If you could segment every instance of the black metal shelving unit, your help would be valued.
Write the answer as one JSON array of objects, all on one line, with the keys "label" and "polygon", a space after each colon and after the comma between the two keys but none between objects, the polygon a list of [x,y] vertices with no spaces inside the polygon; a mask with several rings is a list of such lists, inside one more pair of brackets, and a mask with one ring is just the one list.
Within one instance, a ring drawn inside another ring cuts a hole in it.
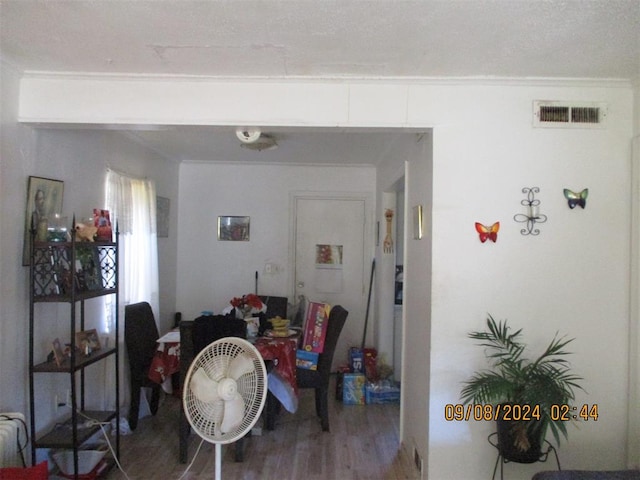
[{"label": "black metal shelving unit", "polygon": [[[74,478],[79,477],[79,466],[78,453],[92,436],[100,430],[100,425],[85,426],[87,418],[94,419],[98,423],[107,423],[116,418],[115,453],[119,456],[120,442],[119,421],[119,348],[118,344],[119,332],[118,306],[119,302],[118,281],[118,232],[116,227],[115,242],[76,242],[75,238],[67,242],[37,242],[35,228],[31,233],[30,279],[29,344],[30,425],[32,452],[32,463],[36,464],[36,449],[67,449],[73,451]],[[36,422],[35,388],[38,377],[45,374],[64,375],[68,377],[72,414],[44,433],[39,433]],[[34,306],[38,303],[63,303],[69,306],[69,354],[56,358],[51,355],[36,362],[36,356],[43,353],[35,350],[37,331],[39,342],[47,326],[37,322]],[[76,339],[76,333],[85,330],[85,303],[108,295],[115,295],[114,322],[115,345],[89,352],[81,350]],[[108,411],[85,410],[85,369],[99,362],[113,360],[115,373],[115,409]],[[113,466],[114,459],[108,456],[106,472]],[[79,316],[77,310],[78,304],[80,308]]]}]

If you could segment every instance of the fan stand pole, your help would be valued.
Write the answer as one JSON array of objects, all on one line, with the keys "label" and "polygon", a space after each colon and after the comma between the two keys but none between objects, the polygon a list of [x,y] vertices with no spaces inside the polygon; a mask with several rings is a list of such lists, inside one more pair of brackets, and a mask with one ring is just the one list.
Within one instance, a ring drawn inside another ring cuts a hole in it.
[{"label": "fan stand pole", "polygon": [[215,446],[215,479],[217,480],[221,480],[221,475],[222,453],[222,446],[220,443],[216,443]]}]

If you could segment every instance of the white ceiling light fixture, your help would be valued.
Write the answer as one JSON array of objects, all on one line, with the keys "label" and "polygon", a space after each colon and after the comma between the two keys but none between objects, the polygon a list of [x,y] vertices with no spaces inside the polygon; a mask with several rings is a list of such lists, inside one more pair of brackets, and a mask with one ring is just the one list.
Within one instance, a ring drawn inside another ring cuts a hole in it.
[{"label": "white ceiling light fixture", "polygon": [[239,140],[243,143],[247,144],[256,142],[260,138],[261,134],[261,130],[256,127],[238,127],[236,130],[236,135]]},{"label": "white ceiling light fixture", "polygon": [[241,147],[256,151],[269,150],[277,148],[278,145],[276,141],[272,136],[262,133],[260,129],[256,127],[238,127],[236,130],[236,135],[241,142]]}]

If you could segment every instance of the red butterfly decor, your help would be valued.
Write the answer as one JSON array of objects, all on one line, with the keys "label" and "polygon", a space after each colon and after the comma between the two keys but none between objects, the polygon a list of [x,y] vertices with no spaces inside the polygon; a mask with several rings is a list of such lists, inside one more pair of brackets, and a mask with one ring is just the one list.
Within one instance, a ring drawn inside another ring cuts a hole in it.
[{"label": "red butterfly decor", "polygon": [[495,222],[492,226],[488,227],[477,222],[475,224],[475,228],[479,235],[480,241],[484,244],[488,238],[495,243],[497,240],[497,235],[500,226],[500,222]]}]

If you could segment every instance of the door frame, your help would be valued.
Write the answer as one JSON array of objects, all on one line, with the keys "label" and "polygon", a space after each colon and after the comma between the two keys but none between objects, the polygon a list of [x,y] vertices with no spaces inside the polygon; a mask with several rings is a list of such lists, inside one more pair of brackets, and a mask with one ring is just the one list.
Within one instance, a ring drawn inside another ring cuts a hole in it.
[{"label": "door frame", "polygon": [[[296,270],[296,234],[297,202],[299,199],[310,200],[357,200],[364,201],[365,215],[365,219],[363,245],[363,277],[363,284],[364,294],[366,295],[368,287],[369,277],[368,269],[375,254],[373,238],[374,192],[368,192],[312,191],[292,191],[289,195],[289,211],[290,215],[289,224],[289,290],[291,299],[293,304],[297,304],[295,278]],[[370,319],[375,318],[374,311],[374,302],[372,301],[370,313]],[[370,322],[368,333],[373,331]]]}]

